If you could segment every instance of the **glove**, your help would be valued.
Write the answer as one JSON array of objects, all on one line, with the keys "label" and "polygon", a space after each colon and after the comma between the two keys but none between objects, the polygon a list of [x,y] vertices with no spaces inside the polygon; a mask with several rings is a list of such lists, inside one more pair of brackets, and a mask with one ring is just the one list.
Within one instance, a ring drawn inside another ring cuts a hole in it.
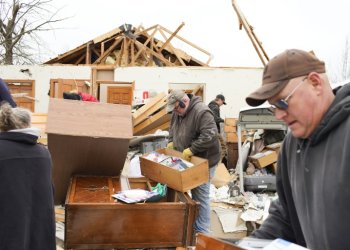
[{"label": "glove", "polygon": [[173,142],[169,142],[167,145],[167,148],[170,149],[174,149],[174,145]]},{"label": "glove", "polygon": [[183,159],[187,161],[190,161],[192,156],[193,156],[193,154],[191,150],[189,149],[191,148],[186,148],[183,152]]}]

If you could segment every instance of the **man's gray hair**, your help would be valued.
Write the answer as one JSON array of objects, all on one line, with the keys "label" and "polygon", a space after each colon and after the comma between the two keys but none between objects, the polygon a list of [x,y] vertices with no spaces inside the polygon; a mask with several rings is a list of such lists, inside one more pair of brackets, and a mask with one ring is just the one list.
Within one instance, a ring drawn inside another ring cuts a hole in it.
[{"label": "man's gray hair", "polygon": [[18,107],[14,108],[13,108],[6,102],[2,103],[1,102],[0,111],[0,131],[5,132],[10,130],[17,129],[27,128],[31,126],[31,112],[27,109]]}]

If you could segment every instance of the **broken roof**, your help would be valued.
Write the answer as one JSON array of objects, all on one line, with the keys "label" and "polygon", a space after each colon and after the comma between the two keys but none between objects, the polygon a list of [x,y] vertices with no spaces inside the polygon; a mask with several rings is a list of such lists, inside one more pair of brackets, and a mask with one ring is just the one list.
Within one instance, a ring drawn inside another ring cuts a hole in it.
[{"label": "broken roof", "polygon": [[[181,37],[176,33],[184,26],[183,22],[174,33],[159,25],[155,25],[146,29],[141,26],[135,28],[128,24],[123,25],[92,40],[52,59],[43,64],[74,64],[103,65],[128,66],[208,66],[211,59],[210,53]],[[181,50],[174,47],[171,42],[176,40],[189,47],[209,59],[205,62],[198,60]]]}]

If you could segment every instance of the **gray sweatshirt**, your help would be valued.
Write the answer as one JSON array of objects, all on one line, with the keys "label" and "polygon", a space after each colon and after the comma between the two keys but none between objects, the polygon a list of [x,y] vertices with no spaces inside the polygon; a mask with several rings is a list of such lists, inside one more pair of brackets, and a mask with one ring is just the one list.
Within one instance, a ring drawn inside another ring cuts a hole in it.
[{"label": "gray sweatshirt", "polygon": [[269,217],[258,230],[253,233],[254,237],[273,239],[279,237],[316,250],[328,249],[332,250],[343,249],[350,249],[350,239],[348,239],[350,230],[350,84],[347,84],[337,91],[335,99],[322,121],[309,139],[298,139],[288,134],[283,143],[278,162],[277,183],[277,188],[279,199],[271,205]]},{"label": "gray sweatshirt", "polygon": [[190,96],[191,98],[189,106],[184,116],[179,116],[174,112],[172,116],[170,128],[169,141],[173,141],[175,150],[182,152],[185,148],[190,148],[194,155],[207,159],[208,159],[209,167],[215,166],[220,160],[220,149],[218,137],[218,131],[214,119],[214,117],[210,109],[202,102],[200,97],[196,96]]}]

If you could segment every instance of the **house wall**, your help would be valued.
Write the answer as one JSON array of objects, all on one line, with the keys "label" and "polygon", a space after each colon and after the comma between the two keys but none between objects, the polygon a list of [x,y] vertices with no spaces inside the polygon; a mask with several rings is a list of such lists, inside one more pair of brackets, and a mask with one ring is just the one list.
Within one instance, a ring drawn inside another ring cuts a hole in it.
[{"label": "house wall", "polygon": [[[37,100],[35,104],[35,108],[34,112],[42,113],[46,113],[48,109],[49,98],[48,93],[50,86],[50,79],[55,79],[59,78],[68,79],[91,79],[91,66],[73,66],[61,65],[63,66],[39,65],[32,66],[24,65],[0,65],[0,78],[4,79],[27,80],[35,80],[35,97]],[[21,70],[26,70],[24,69],[29,69],[28,73],[22,73]]]},{"label": "house wall", "polygon": [[[204,101],[207,105],[218,94],[223,94],[226,98],[227,105],[221,107],[221,117],[238,117],[238,113],[241,108],[247,106],[244,99],[252,91],[259,86],[261,82],[262,68],[221,68],[199,67],[177,67],[173,68],[165,67],[120,67],[115,69],[114,73],[115,81],[119,81],[130,82],[135,81],[135,97],[142,95],[143,91],[148,91],[150,97],[161,92],[167,93],[170,86],[173,87],[178,84],[182,84],[179,88],[187,88],[186,84],[204,84]],[[4,79],[14,79],[35,80],[35,97],[37,100],[35,104],[35,112],[43,113],[47,112],[49,99],[48,93],[50,86],[50,79],[55,79],[59,78],[68,79],[91,79],[91,66],[81,66],[59,65],[55,66],[47,65],[26,66],[12,65],[7,66],[0,66],[0,77]],[[106,85],[101,90],[101,102],[106,98]],[[20,72],[24,69],[29,69],[30,74]]]},{"label": "house wall", "polygon": [[245,101],[245,97],[259,86],[260,87],[263,68],[221,68],[199,67],[179,67],[173,68],[165,67],[161,68],[157,67],[121,67],[115,69],[115,81],[135,81],[135,96],[146,90],[148,90],[152,96],[152,92],[163,92],[167,93],[170,85],[174,86],[175,83],[182,84],[205,84],[204,95],[204,102],[207,104],[216,97],[217,94],[224,94],[227,104],[221,107],[221,117],[237,117],[240,109],[247,106]]}]

